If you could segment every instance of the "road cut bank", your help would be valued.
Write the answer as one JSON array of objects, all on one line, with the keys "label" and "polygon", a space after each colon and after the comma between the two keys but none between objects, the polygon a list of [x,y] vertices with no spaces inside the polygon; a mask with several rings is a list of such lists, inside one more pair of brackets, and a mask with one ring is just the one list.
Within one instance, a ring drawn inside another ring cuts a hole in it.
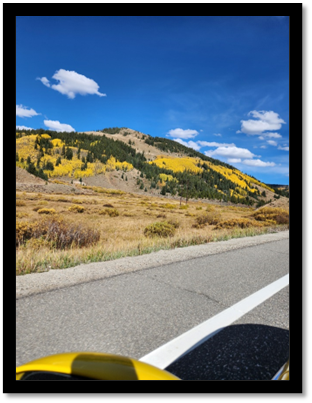
[{"label": "road cut bank", "polygon": [[64,288],[93,281],[116,276],[123,274],[142,270],[178,262],[182,262],[201,257],[218,254],[229,251],[263,244],[289,238],[289,230],[277,233],[261,235],[252,237],[238,238],[225,241],[215,242],[206,244],[160,251],[140,256],[122,258],[117,260],[85,264],[74,267],[61,270],[52,270],[42,273],[34,273],[16,277],[16,298],[18,299],[45,292]]}]

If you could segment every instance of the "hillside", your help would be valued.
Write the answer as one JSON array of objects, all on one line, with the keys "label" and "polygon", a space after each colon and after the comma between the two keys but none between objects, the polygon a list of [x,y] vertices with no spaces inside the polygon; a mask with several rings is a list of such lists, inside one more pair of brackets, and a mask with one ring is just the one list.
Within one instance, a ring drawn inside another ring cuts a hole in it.
[{"label": "hillside", "polygon": [[209,157],[169,139],[153,137],[129,128],[108,128],[97,132],[74,133],[46,131],[40,129],[25,133],[17,130],[16,151],[16,163],[18,170],[17,182],[21,176],[21,172],[25,172],[23,183],[32,183],[34,175],[37,181],[52,182],[61,182],[62,186],[71,185],[82,189],[81,185],[94,186],[136,193],[164,196],[175,198],[213,200],[259,207],[268,202],[275,202],[276,192],[285,203],[288,199],[281,195],[279,190],[270,187],[254,178],[243,173],[230,165]]}]

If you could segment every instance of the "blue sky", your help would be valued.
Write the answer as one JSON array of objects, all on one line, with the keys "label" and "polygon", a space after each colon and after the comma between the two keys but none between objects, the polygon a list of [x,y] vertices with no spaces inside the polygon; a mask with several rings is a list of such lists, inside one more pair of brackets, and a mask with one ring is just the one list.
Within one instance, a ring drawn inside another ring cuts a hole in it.
[{"label": "blue sky", "polygon": [[52,130],[82,131],[97,130],[107,127],[128,127],[153,136],[167,137],[189,146],[207,155],[228,163],[266,183],[289,184],[289,17],[222,17],[16,17],[16,125],[28,128],[44,128]]}]

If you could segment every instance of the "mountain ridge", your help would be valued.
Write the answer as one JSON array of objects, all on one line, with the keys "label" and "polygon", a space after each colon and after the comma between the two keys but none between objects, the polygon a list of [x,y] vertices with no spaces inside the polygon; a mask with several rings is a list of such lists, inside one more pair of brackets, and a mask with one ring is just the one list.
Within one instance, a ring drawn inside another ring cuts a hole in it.
[{"label": "mountain ridge", "polygon": [[224,201],[249,205],[255,204],[259,207],[269,201],[264,192],[269,191],[271,196],[277,193],[274,189],[252,177],[221,161],[208,157],[201,153],[169,139],[151,136],[129,128],[109,128],[98,131],[76,132],[69,133],[63,132],[48,131],[41,129],[33,130],[26,132],[17,130],[17,150],[16,163],[19,168],[25,169],[29,172],[50,181],[62,179],[66,182],[76,180],[93,182],[91,178],[107,178],[109,183],[113,182],[118,189],[118,182],[121,188],[142,191],[154,194],[177,196],[187,199],[195,198]]}]

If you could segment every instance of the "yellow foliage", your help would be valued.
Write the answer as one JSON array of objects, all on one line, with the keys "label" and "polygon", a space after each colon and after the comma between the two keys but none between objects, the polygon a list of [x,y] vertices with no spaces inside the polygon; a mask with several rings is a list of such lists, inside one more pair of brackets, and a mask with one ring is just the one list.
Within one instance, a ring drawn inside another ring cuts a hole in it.
[{"label": "yellow foliage", "polygon": [[285,224],[289,223],[289,211],[286,210],[281,208],[274,208],[266,207],[260,209],[253,213],[253,217],[258,221],[262,221],[267,223],[276,224]]},{"label": "yellow foliage", "polygon": [[173,209],[177,207],[178,206],[171,204],[167,203],[164,205],[159,207],[161,207],[167,209]]},{"label": "yellow foliage", "polygon": [[85,210],[86,209],[82,206],[76,205],[72,205],[74,206],[71,206],[67,209],[70,211],[76,213],[83,213]]},{"label": "yellow foliage", "polygon": [[121,195],[126,193],[126,192],[119,190],[112,189],[108,189],[100,187],[92,186],[82,186],[83,189],[90,189],[98,193],[116,194]]},{"label": "yellow foliage", "polygon": [[51,209],[44,208],[42,209],[37,210],[37,213],[40,214],[54,214],[56,213],[55,209],[51,208]]},{"label": "yellow foliage", "polygon": [[[37,135],[30,135],[28,136],[24,136],[17,139],[16,140],[16,151],[19,155],[19,159],[23,158],[25,162],[26,163],[26,160],[29,155],[33,163],[36,159],[39,151],[34,149],[35,141],[37,137]],[[22,168],[26,167],[26,164],[25,164],[19,163],[17,161],[16,165],[21,167]]]},{"label": "yellow foliage", "polygon": [[66,144],[60,139],[53,139],[54,140],[51,140],[52,145],[53,143],[53,147],[64,147],[62,146]]},{"label": "yellow foliage", "polygon": [[116,170],[116,168],[126,171],[129,171],[133,169],[133,165],[124,161],[125,162],[120,162],[117,160],[112,156],[107,160],[106,165],[106,170],[108,171],[112,171]]},{"label": "yellow foliage", "polygon": [[119,211],[117,209],[105,208],[107,209],[103,209],[98,212],[98,214],[103,215],[109,215],[111,217],[116,217],[120,215]]},{"label": "yellow foliage", "polygon": [[160,174],[159,175],[159,176],[162,181],[162,182],[166,182],[167,180],[169,181],[173,181],[178,182],[176,181],[178,180],[171,175],[167,175],[162,173]]},{"label": "yellow foliage", "polygon": [[51,138],[51,136],[45,133],[41,135],[42,138],[49,139]]},{"label": "yellow foliage", "polygon": [[196,173],[198,172],[202,172],[203,169],[198,167],[196,164],[198,164],[201,160],[198,158],[185,157],[181,158],[175,157],[169,157],[160,155],[158,156],[157,156],[155,160],[149,162],[150,164],[154,164],[158,166],[158,167],[165,168],[171,170],[175,172],[182,172],[186,170],[191,171]]},{"label": "yellow foliage", "polygon": [[[106,172],[106,169],[111,170],[120,169],[125,171],[129,171],[133,169],[133,165],[127,162],[120,162],[113,157],[108,160],[106,165],[101,163],[99,160],[92,163],[88,163],[86,170],[81,170],[82,162],[81,160],[77,158],[78,147],[69,147],[73,152],[73,156],[72,160],[67,160],[61,156],[61,163],[57,166],[55,165],[57,159],[61,155],[57,154],[51,155],[45,154],[41,161],[41,164],[45,162],[52,162],[54,166],[54,171],[44,170],[44,172],[49,178],[66,176],[71,177],[76,179],[80,178],[89,177]],[[39,151],[34,148],[37,135],[30,135],[28,136],[24,136],[16,139],[16,151],[18,154],[20,159],[24,158],[24,163],[16,162],[16,166],[24,169],[27,167],[26,160],[29,155],[33,163],[36,161],[39,153]],[[64,143],[59,139],[54,139],[50,141],[54,147],[63,147]],[[47,134],[40,136],[44,138],[49,138],[51,137]],[[87,150],[81,150],[81,154],[87,154]]]},{"label": "yellow foliage", "polygon": [[256,227],[260,227],[263,225],[256,221],[252,220],[253,221],[243,218],[239,219],[232,219],[224,221],[218,222],[215,228],[216,229],[226,228],[228,229],[236,227],[243,228]]}]

